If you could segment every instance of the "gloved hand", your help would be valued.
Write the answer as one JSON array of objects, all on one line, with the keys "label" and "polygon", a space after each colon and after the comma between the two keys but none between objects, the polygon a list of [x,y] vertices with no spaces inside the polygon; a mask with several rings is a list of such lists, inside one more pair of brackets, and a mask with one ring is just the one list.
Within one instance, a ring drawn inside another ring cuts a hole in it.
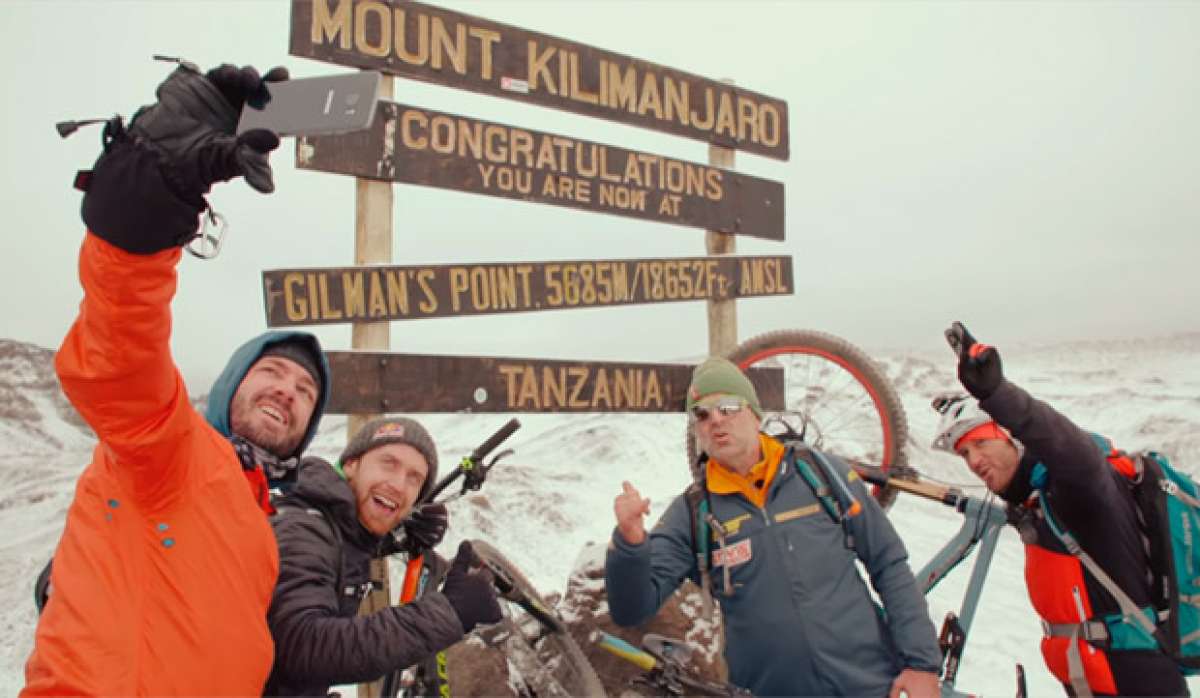
[{"label": "gloved hand", "polygon": [[978,400],[983,400],[991,396],[1004,380],[1000,357],[996,349],[985,344],[978,343],[962,324],[956,321],[944,333],[950,346],[955,350],[959,357],[958,372],[959,380],[967,391]]},{"label": "gloved hand", "polygon": [[474,552],[469,541],[463,541],[460,546],[448,572],[442,591],[455,611],[466,634],[479,625],[499,622],[502,618],[496,595],[493,576],[483,565]]},{"label": "gloved hand", "polygon": [[444,504],[431,502],[415,507],[408,517],[401,524],[404,531],[404,548],[412,554],[419,554],[424,551],[432,550],[443,539],[448,526],[448,511]]},{"label": "gloved hand", "polygon": [[106,129],[105,148],[90,175],[82,180],[84,190],[83,219],[92,232],[128,252],[147,254],[187,243],[197,232],[199,214],[208,206],[203,197],[214,183],[244,175],[252,187],[267,194],[275,189],[267,154],[279,146],[279,136],[263,128],[234,136],[242,105],[266,100],[266,83],[288,79],[287,69],[275,68],[262,78],[253,67],[240,68],[226,64],[202,74],[191,64],[182,64],[157,88],[158,103],[139,109],[128,129]]}]

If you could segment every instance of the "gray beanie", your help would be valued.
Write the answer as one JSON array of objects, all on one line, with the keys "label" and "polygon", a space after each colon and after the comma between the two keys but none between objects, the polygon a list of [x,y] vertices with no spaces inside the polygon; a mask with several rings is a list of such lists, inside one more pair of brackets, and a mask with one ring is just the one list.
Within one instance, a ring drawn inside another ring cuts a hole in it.
[{"label": "gray beanie", "polygon": [[428,472],[418,497],[423,498],[430,490],[437,479],[437,468],[438,462],[436,445],[428,432],[418,421],[405,417],[386,417],[373,420],[364,425],[350,440],[338,459],[339,466],[344,466],[347,462],[358,458],[377,447],[393,443],[406,444],[417,450],[427,460]]}]

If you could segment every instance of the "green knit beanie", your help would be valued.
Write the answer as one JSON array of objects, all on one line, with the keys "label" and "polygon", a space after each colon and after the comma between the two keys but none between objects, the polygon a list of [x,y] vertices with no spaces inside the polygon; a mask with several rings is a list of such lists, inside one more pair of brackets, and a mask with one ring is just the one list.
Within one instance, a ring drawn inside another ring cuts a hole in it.
[{"label": "green knit beanie", "polygon": [[686,408],[690,413],[693,406],[704,397],[715,394],[729,394],[743,398],[755,414],[761,419],[762,411],[755,388],[748,378],[735,364],[724,358],[711,357],[696,367],[687,393]]}]

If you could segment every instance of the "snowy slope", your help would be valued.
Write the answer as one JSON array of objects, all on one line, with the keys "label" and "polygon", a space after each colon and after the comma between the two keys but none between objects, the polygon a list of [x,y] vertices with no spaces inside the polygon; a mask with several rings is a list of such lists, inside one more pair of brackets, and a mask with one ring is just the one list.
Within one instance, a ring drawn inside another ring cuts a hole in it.
[{"label": "snowy slope", "polygon": [[[611,502],[624,478],[633,481],[652,502],[654,517],[687,484],[682,415],[522,415],[523,428],[507,443],[518,453],[497,468],[485,491],[452,504],[453,532],[444,545],[451,552],[463,536],[488,539],[519,565],[544,592],[561,591],[581,549],[590,541],[605,541],[611,529]],[[1200,333],[1163,339],[1018,347],[1003,352],[1007,374],[1088,428],[1107,433],[1127,448],[1156,447],[1194,471],[1200,460]],[[33,363],[4,363],[0,342],[0,397],[19,393],[32,406],[19,421],[0,411],[0,529],[7,533],[0,545],[0,621],[5,629],[0,642],[0,693],[13,695],[22,683],[23,663],[30,649],[35,618],[31,598],[32,579],[57,540],[76,476],[90,454],[91,438],[62,414],[50,388],[30,389]],[[989,577],[959,679],[960,687],[994,696],[1014,693],[1014,661],[1024,662],[1032,695],[1058,695],[1060,690],[1043,667],[1036,645],[1040,630],[1023,589],[1021,549],[1014,533],[1005,532]],[[911,429],[910,461],[926,474],[951,483],[974,484],[958,460],[927,449],[936,420],[928,405],[933,394],[956,387],[950,353],[926,356],[897,352],[878,355],[904,401]],[[909,546],[914,568],[923,563],[961,525],[961,517],[938,504],[901,497],[889,514]],[[429,415],[422,418],[438,442],[443,472],[506,420],[507,415]],[[938,625],[947,610],[957,610],[969,570],[964,566],[930,595],[931,614]],[[345,419],[326,419],[313,447],[318,455],[334,459],[345,439]],[[47,352],[39,358],[48,367]]]}]

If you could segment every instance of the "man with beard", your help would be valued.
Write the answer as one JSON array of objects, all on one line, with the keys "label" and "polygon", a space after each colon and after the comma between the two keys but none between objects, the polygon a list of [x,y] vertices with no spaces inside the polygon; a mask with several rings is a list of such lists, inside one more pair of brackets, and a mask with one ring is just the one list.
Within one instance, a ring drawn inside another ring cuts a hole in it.
[{"label": "man with beard", "polygon": [[264,129],[233,136],[242,103],[263,94],[266,80],[287,79],[287,71],[277,68],[262,78],[254,68],[225,65],[205,73],[184,63],[157,88],[158,102],[137,112],[127,131],[117,117],[105,126],[104,150],[91,172],[80,173],[75,184],[85,192],[82,214],[88,229],[78,260],[84,295],[78,316],[55,358],[62,389],[100,439],[90,463],[80,477],[50,574],[51,592],[38,626],[22,695],[254,695],[262,691],[274,653],[265,617],[278,569],[277,549],[263,509],[267,477],[283,476],[313,436],[326,399],[328,371],[316,338],[303,333],[268,333],[238,348],[210,395],[206,420],[194,410],[170,351],[171,305],[182,246],[192,240],[211,184],[241,176],[264,194],[274,190],[267,154],[279,144],[278,136]]},{"label": "man with beard", "polygon": [[[686,493],[676,498],[649,533],[642,523],[650,504],[628,481],[614,501],[616,524],[607,552],[605,581],[611,617],[620,626],[635,626],[648,620],[686,577],[692,579],[719,601],[727,640],[725,650],[731,681],[756,695],[827,696],[835,695],[934,698],[940,694],[938,679],[941,656],[926,604],[907,563],[907,551],[881,509],[844,461],[812,451],[807,454],[760,431],[762,411],[754,386],[735,364],[723,358],[711,358],[695,369],[686,402],[703,458],[699,464],[699,507],[708,507],[708,520],[694,514]],[[798,460],[819,458],[830,462],[830,475],[840,477],[861,504],[861,511],[839,524],[826,514],[816,484],[807,482]],[[884,607],[875,607],[857,567],[860,561]],[[700,553],[696,530],[710,536],[708,557]]]},{"label": "man with beard", "polygon": [[[958,377],[971,396],[942,396],[933,405],[942,415],[933,447],[961,456],[974,474],[1008,503],[1026,549],[1025,579],[1031,601],[1043,624],[1042,654],[1049,670],[1062,683],[1067,695],[1187,696],[1187,684],[1174,661],[1160,651],[1154,635],[1156,596],[1130,479],[1136,472],[1122,472],[1105,458],[1112,444],[1102,450],[1098,440],[1051,407],[1004,378],[998,350],[977,342],[959,322],[946,331],[958,353]],[[1075,554],[1055,529],[1069,535],[1081,551]]]},{"label": "man with beard", "polygon": [[[449,520],[444,504],[425,504],[406,520],[415,503],[420,502],[436,482],[438,457],[435,443],[421,424],[404,416],[376,419],[364,425],[347,445],[335,466],[315,457],[303,460],[294,489],[276,501],[277,513],[272,520],[279,546],[280,574],[268,618],[276,643],[276,660],[265,694],[284,696],[325,696],[330,685],[373,681],[415,663],[455,643],[478,624],[501,620],[491,573],[482,567],[467,541],[462,542],[440,592],[429,590],[417,600],[401,606],[390,606],[363,617],[355,616],[370,587],[370,559],[407,549],[429,550],[441,540]],[[403,539],[392,535],[403,522]]]}]

